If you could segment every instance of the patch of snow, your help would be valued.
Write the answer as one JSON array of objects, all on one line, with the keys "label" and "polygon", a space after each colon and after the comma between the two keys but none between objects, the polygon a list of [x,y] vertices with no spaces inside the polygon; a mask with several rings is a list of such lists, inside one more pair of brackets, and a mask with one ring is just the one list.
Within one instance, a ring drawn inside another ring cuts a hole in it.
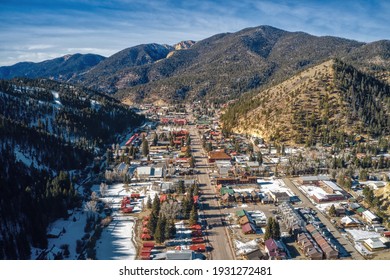
[{"label": "patch of snow", "polygon": [[90,100],[91,108],[96,110],[100,109],[101,105],[101,103],[95,100],[90,99],[92,100]]},{"label": "patch of snow", "polygon": [[60,248],[64,244],[69,244],[69,253],[70,251],[69,259],[77,259],[78,255],[76,252],[76,240],[80,239],[81,240],[85,233],[84,231],[84,227],[86,223],[87,216],[85,212],[80,211],[76,211],[68,220],[60,219],[51,224],[49,228],[48,227],[48,232],[55,228],[60,229],[66,229],[58,238],[48,238],[48,249],[55,248]]},{"label": "patch of snow", "polygon": [[16,160],[21,162],[27,166],[28,167],[30,167],[32,164],[34,168],[42,170],[43,169],[49,170],[48,169],[48,167],[44,165],[40,165],[37,161],[36,159],[31,158],[31,156],[30,154],[26,152],[21,150],[19,146],[16,146],[14,149],[15,157],[16,155]]},{"label": "patch of snow", "polygon": [[60,100],[59,93],[55,91],[51,91],[52,94],[54,99],[55,107],[58,109],[63,106],[63,105]]}]

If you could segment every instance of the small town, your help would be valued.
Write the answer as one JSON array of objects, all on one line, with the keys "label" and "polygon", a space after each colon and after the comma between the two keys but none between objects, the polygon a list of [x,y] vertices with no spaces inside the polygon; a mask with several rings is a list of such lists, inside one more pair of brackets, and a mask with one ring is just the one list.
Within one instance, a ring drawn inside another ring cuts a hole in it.
[{"label": "small town", "polygon": [[[102,157],[98,157],[88,171],[79,175],[79,188],[87,199],[84,207],[69,213],[69,220],[56,222],[49,233],[49,250],[36,253],[37,258],[175,260],[281,260],[388,259],[390,255],[390,238],[388,205],[380,206],[380,200],[386,200],[390,194],[389,171],[382,167],[368,174],[365,169],[356,176],[345,177],[326,167],[326,161],[338,163],[337,153],[332,155],[328,147],[313,148],[280,146],[249,135],[227,134],[220,125],[219,118],[222,109],[206,108],[195,102],[192,106],[167,106],[143,105],[137,108],[139,114],[144,115],[148,121],[141,127],[129,132],[120,143],[113,144]],[[372,160],[382,163],[390,161],[390,154],[372,156]],[[77,242],[73,240],[64,246],[67,234],[73,236],[81,235]],[[367,161],[367,155],[360,153],[359,157]],[[73,232],[72,227],[79,228]]]}]

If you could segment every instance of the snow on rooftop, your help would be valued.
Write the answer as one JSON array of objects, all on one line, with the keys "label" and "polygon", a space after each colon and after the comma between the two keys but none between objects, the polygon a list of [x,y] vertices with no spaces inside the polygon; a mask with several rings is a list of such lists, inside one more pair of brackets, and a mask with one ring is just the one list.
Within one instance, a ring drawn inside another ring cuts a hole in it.
[{"label": "snow on rooftop", "polygon": [[252,240],[248,242],[242,242],[238,240],[234,240],[235,248],[237,248],[236,255],[240,255],[244,253],[251,252],[254,250],[259,248],[259,246],[256,240]]},{"label": "snow on rooftop", "polygon": [[323,198],[327,196],[327,192],[323,189],[321,187],[313,186],[315,185],[311,185],[305,186],[307,185],[302,185],[301,187],[304,191],[306,193],[310,196],[314,196],[318,198]]},{"label": "snow on rooftop", "polygon": [[342,203],[338,202],[332,202],[328,203],[324,203],[318,204],[317,203],[316,208],[320,210],[320,211],[325,213],[328,208],[332,206],[330,205],[334,205],[336,208],[341,206]]},{"label": "snow on rooftop", "polygon": [[292,191],[292,190],[287,187],[282,180],[279,179],[275,180],[268,180],[258,179],[257,182],[260,186],[260,188],[261,192],[265,193],[270,192],[285,192],[290,196],[295,196],[295,195]]},{"label": "snow on rooftop", "polygon": [[323,182],[328,186],[334,190],[335,191],[342,191],[342,190],[338,185],[333,182],[328,180],[324,180]]},{"label": "snow on rooftop", "polygon": [[371,238],[378,238],[380,237],[380,233],[375,232],[356,229],[345,229],[352,237],[355,241],[360,241]]}]

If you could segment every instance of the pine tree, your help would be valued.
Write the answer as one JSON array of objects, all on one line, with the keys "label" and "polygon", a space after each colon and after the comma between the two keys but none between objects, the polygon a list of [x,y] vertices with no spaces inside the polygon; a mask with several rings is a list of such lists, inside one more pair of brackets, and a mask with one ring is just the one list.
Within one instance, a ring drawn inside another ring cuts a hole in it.
[{"label": "pine tree", "polygon": [[181,179],[178,183],[178,192],[180,193],[184,193],[185,191],[185,182],[182,180]]},{"label": "pine tree", "polygon": [[267,221],[267,223],[264,235],[264,240],[267,240],[271,238],[272,236],[272,230],[273,218],[271,217],[269,217]]},{"label": "pine tree", "polygon": [[154,133],[153,142],[152,141],[154,147],[155,146],[158,144],[158,138],[157,133]]},{"label": "pine tree", "polygon": [[152,213],[154,213],[158,218],[159,212],[160,214],[160,209],[161,205],[160,204],[160,200],[157,194],[155,194],[155,196],[153,200],[152,207]]},{"label": "pine tree", "polygon": [[191,168],[195,168],[195,158],[192,156],[191,155],[189,164]]},{"label": "pine tree", "polygon": [[165,227],[164,229],[165,233],[164,235],[166,239],[170,239],[171,238],[170,229],[171,231],[170,226],[171,226],[170,222],[166,221],[165,223]]},{"label": "pine tree", "polygon": [[147,139],[145,138],[142,142],[142,152],[143,156],[147,156],[149,153],[149,144]]},{"label": "pine tree", "polygon": [[336,209],[334,205],[335,204],[332,204],[329,210],[329,214],[331,217],[335,217],[336,215]]},{"label": "pine tree", "polygon": [[176,234],[176,227],[173,219],[171,219],[169,225],[170,223],[170,232],[169,234],[170,238],[174,238]]},{"label": "pine tree", "polygon": [[154,233],[156,230],[157,225],[158,221],[158,216],[154,213],[152,212],[150,216],[150,218],[148,222],[147,227],[150,231],[152,233]]},{"label": "pine tree", "polygon": [[280,225],[278,221],[274,219],[272,234],[272,238],[276,240],[279,240],[281,236]]},{"label": "pine tree", "polygon": [[193,204],[190,214],[189,224],[192,226],[193,225],[197,224],[198,219],[198,215],[197,210],[195,206],[195,204]]},{"label": "pine tree", "polygon": [[261,152],[260,150],[257,154],[257,160],[260,166],[261,164],[262,166],[263,161],[263,157]]},{"label": "pine tree", "polygon": [[157,225],[155,229],[154,236],[154,238],[156,242],[161,244],[162,243],[165,241],[165,225],[166,221],[165,218],[164,218],[160,216],[158,219]]},{"label": "pine tree", "polygon": [[147,205],[147,209],[151,209],[152,207],[152,201],[150,195],[148,195],[147,202],[146,207]]}]

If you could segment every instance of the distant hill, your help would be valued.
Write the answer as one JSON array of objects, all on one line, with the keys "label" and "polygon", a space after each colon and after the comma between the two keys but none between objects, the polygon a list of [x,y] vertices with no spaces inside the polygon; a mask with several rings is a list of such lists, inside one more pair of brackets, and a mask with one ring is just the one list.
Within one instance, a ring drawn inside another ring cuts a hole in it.
[{"label": "distant hill", "polygon": [[390,84],[390,40],[382,40],[377,42],[369,43],[350,52],[348,56],[342,58],[344,61],[353,65],[361,70],[366,72]]},{"label": "distant hill", "polygon": [[73,77],[89,70],[105,59],[103,56],[92,54],[73,54],[37,63],[29,62],[23,62],[10,66],[6,66],[0,67],[0,79],[11,79],[17,77],[40,78],[50,78],[56,80],[66,81]]},{"label": "distant hill", "polygon": [[[317,37],[301,32],[288,32],[268,26],[261,26],[253,28],[248,28],[235,33],[229,33],[219,34],[195,43],[191,48],[176,52],[167,58],[151,64],[130,68],[123,72],[119,72],[114,75],[122,82],[118,83],[113,82],[110,86],[114,86],[118,97],[129,102],[140,101],[144,99],[151,101],[162,99],[166,101],[206,98],[219,102],[238,97],[246,91],[283,80],[301,70],[334,57],[347,56],[351,51],[365,44],[346,39],[331,37]],[[133,79],[124,83],[122,77],[137,77],[137,82]]]},{"label": "distant hill", "polygon": [[136,73],[129,73],[127,69],[132,68],[136,68],[143,65],[149,65],[166,57],[170,51],[174,50],[174,48],[167,45],[151,44],[145,44],[125,49],[109,57],[90,71],[79,77],[75,77],[74,82],[80,82],[89,87],[111,93],[116,91],[116,89],[124,86],[133,85],[146,82],[144,76]]},{"label": "distant hill", "polygon": [[286,142],[311,146],[319,142],[325,144],[345,141],[349,136],[364,135],[377,136],[390,134],[390,87],[381,81],[362,72],[353,67],[338,60],[330,60],[303,71],[277,85],[244,96],[228,108],[222,118],[224,130],[253,135],[264,138],[268,141]]}]

